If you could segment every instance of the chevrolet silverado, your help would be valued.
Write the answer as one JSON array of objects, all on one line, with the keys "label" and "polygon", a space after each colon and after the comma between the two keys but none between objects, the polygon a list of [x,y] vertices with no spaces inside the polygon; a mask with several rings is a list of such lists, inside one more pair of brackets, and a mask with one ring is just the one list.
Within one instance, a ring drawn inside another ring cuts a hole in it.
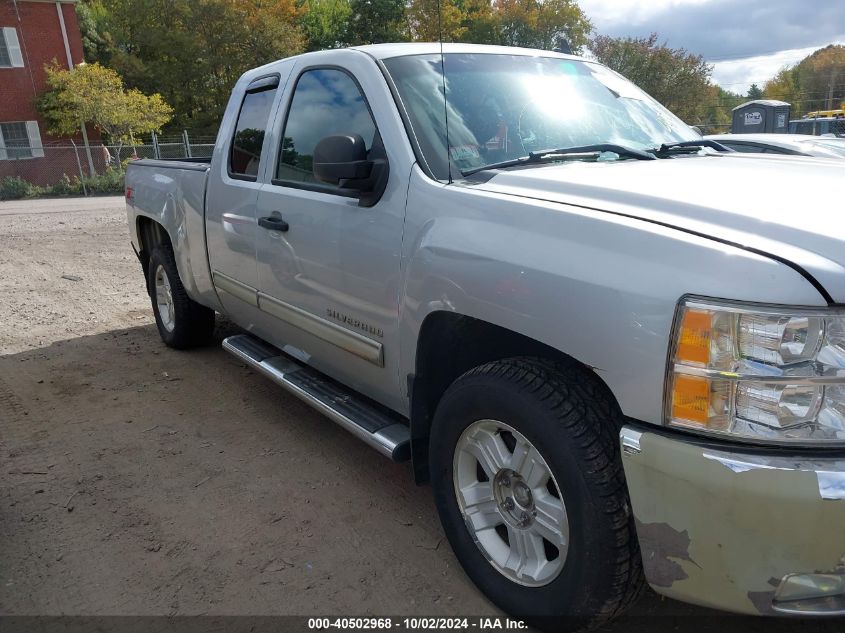
[{"label": "chevrolet silverado", "polygon": [[417,481],[430,481],[445,534],[465,572],[492,601],[510,614],[549,626],[574,628],[599,624],[621,613],[637,599],[645,582],[665,596],[743,614],[843,615],[845,606],[845,222],[836,200],[845,172],[837,161],[739,154],[703,138],[627,80],[597,62],[546,51],[453,44],[388,44],[302,54],[247,71],[234,87],[210,161],[139,160],[127,167],[126,194],[131,241],[142,264],[159,332],[166,345],[181,349],[210,342],[218,312],[244,330],[223,340],[223,347],[393,460],[410,460]]}]

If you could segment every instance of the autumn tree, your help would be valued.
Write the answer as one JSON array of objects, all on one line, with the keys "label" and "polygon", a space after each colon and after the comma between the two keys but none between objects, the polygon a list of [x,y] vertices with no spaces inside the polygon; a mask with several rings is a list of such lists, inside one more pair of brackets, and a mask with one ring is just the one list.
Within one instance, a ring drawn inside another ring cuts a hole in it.
[{"label": "autumn tree", "polygon": [[430,42],[442,40],[448,42],[459,41],[467,29],[465,15],[459,6],[452,0],[411,0],[407,10],[408,21],[412,38],[417,41],[426,41]]},{"label": "autumn tree", "polygon": [[839,45],[831,45],[814,52],[796,65],[797,82],[800,87],[801,104],[803,112],[811,111],[837,109],[845,98],[845,46]]},{"label": "autumn tree", "polygon": [[536,30],[539,14],[539,2],[535,0],[495,0],[493,5],[498,27],[498,41],[493,43],[511,46],[526,46],[528,41],[532,40]]},{"label": "autumn tree", "polygon": [[174,107],[174,126],[215,132],[235,81],[245,70],[304,51],[306,39],[301,20],[303,8],[292,0],[85,0],[77,6],[84,18],[81,22],[86,51],[92,61],[97,61],[118,71],[129,86],[147,93],[158,92]]},{"label": "autumn tree", "polygon": [[538,7],[538,16],[535,36],[532,42],[533,47],[549,50],[556,48],[562,45],[565,40],[573,53],[579,54],[589,41],[589,37],[593,29],[592,24],[574,0],[544,0]]},{"label": "autumn tree", "polygon": [[789,102],[792,106],[792,116],[800,116],[808,112],[829,109],[838,109],[845,100],[845,45],[831,45],[817,50],[792,67],[784,67],[771,79],[764,86],[765,97]]},{"label": "autumn tree", "polygon": [[765,83],[763,91],[766,98],[779,100],[793,104],[793,114],[798,114],[800,107],[800,87],[798,81],[798,77],[793,68],[784,67],[774,77]]},{"label": "autumn tree", "polygon": [[99,131],[108,136],[110,143],[134,143],[136,136],[158,130],[171,119],[172,109],[159,94],[145,95],[136,89],[126,89],[119,75],[113,70],[95,63],[79,65],[70,71],[54,64],[45,68],[49,91],[43,94],[38,103],[39,109],[47,123],[48,131],[55,135],[71,135],[76,133],[82,124],[91,124]]},{"label": "autumn tree", "polygon": [[297,6],[296,0],[225,0],[226,12],[239,24],[239,28],[235,29],[235,37],[229,37],[227,43],[234,44],[233,53],[240,53],[244,62],[248,63],[258,60],[251,67],[264,64],[302,51],[306,40],[299,24],[300,17],[308,8]]},{"label": "autumn tree", "polygon": [[719,86],[710,84],[704,99],[703,106],[695,119],[688,119],[689,123],[698,126],[705,134],[714,133],[723,133],[729,130],[732,122],[732,109],[747,101],[746,97],[726,90]]},{"label": "autumn tree", "polygon": [[408,9],[408,15],[411,37],[418,41],[437,41],[442,33],[443,41],[461,41],[473,43],[528,47],[549,50],[556,48],[565,40],[574,52],[580,52],[587,43],[592,29],[592,25],[575,0],[495,0],[491,3],[487,0],[411,0]]},{"label": "autumn tree", "polygon": [[520,46],[550,50],[560,46],[564,39],[574,53],[579,53],[588,42],[589,35],[592,31],[592,25],[575,0],[495,0],[493,8],[498,26],[498,42],[489,42],[512,46]]},{"label": "autumn tree", "polygon": [[350,0],[351,11],[347,33],[347,43],[353,45],[403,41],[408,39],[408,29],[406,21],[404,0]]},{"label": "autumn tree", "polygon": [[598,60],[625,76],[685,121],[693,123],[703,116],[708,97],[712,67],[700,56],[691,53],[682,48],[674,49],[658,42],[658,34],[653,33],[647,38],[616,38],[605,36],[598,36],[592,40],[591,49]]},{"label": "autumn tree", "polygon": [[592,27],[576,0],[371,0],[81,0],[76,4],[87,58],[116,70],[129,87],[148,93],[159,93],[175,109],[171,126],[215,133],[236,79],[248,69],[301,52],[352,45],[409,40],[454,41],[525,46],[551,50],[566,40],[576,53],[587,43]]}]

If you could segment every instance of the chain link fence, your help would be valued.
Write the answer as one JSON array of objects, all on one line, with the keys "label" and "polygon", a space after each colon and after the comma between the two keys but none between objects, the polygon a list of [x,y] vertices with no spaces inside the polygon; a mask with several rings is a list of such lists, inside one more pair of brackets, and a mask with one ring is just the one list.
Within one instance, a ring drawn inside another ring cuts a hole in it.
[{"label": "chain link fence", "polygon": [[82,144],[71,142],[40,147],[18,146],[5,148],[4,155],[0,156],[0,200],[41,196],[118,194],[123,192],[123,174],[125,162],[132,158],[161,158],[168,159],[211,157],[216,137],[205,135],[192,135],[186,131],[179,135],[159,136],[155,134],[135,144],[107,145],[92,142],[87,148]]},{"label": "chain link fence", "polygon": [[731,129],[731,123],[697,123],[693,125],[704,135],[730,133]]},{"label": "chain link fence", "polygon": [[[789,121],[789,134],[803,134],[821,136],[825,135],[845,138],[845,118],[828,118],[810,118],[794,119]],[[708,123],[697,123],[693,125],[700,130],[702,134],[722,134],[731,133],[732,125],[730,122],[726,123]]]}]

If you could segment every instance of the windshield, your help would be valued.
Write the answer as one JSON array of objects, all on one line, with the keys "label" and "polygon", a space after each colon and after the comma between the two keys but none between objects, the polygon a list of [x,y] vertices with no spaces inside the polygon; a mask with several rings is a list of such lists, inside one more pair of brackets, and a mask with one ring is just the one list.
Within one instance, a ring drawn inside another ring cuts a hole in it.
[{"label": "windshield", "polygon": [[454,53],[443,56],[447,102],[444,107],[440,54],[388,58],[384,63],[395,85],[425,159],[437,179],[446,179],[448,175],[445,122],[448,117],[448,154],[451,158],[453,175],[542,150],[601,144],[616,144],[638,149],[651,149],[667,143],[700,139],[698,134],[632,83],[600,64],[564,58],[514,55]]}]

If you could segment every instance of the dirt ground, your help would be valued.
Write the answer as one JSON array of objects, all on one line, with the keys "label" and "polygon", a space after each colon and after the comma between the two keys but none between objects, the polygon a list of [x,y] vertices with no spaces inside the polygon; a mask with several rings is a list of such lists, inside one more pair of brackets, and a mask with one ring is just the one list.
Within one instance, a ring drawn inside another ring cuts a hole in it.
[{"label": "dirt ground", "polygon": [[[140,269],[129,243],[122,198],[0,204],[0,615],[166,615],[171,614],[319,615],[500,615],[463,574],[442,534],[428,487],[414,486],[408,465],[393,464],[215,346],[192,352],[171,351],[160,342],[152,319]],[[649,593],[633,614],[605,631],[710,630],[772,631],[773,622],[712,619],[713,612],[668,601]],[[835,630],[812,624],[807,631]],[[223,323],[217,337],[233,327]]]}]

